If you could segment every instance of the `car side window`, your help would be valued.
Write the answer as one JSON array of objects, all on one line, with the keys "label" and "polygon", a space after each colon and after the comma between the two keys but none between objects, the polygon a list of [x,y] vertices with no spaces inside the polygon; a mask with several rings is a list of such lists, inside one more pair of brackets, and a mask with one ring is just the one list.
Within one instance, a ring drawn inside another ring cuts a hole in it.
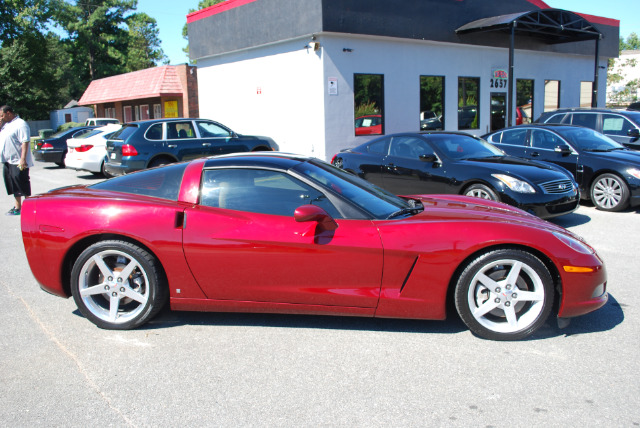
[{"label": "car side window", "polygon": [[556,135],[551,132],[545,130],[533,129],[531,132],[531,147],[549,150],[554,150],[556,146],[564,144],[562,140]]},{"label": "car side window", "polygon": [[162,123],[156,123],[149,127],[146,133],[146,138],[150,140],[162,140],[163,135],[162,134]]},{"label": "car side window", "polygon": [[93,188],[126,193],[139,195],[143,195],[175,201],[177,201],[179,194],[184,173],[187,163],[177,163],[161,168],[156,168],[142,171],[135,174],[120,176],[89,186]]},{"label": "car side window", "polygon": [[565,123],[569,122],[566,120],[562,120],[564,119],[568,116],[563,113],[561,114],[557,114],[552,116],[544,122],[547,123]]},{"label": "car side window", "polygon": [[527,129],[513,129],[515,130],[510,130],[502,132],[502,139],[500,143],[504,144],[520,146],[526,146]]},{"label": "car side window", "polygon": [[603,114],[603,133],[609,135],[623,136],[627,136],[630,130],[635,129],[635,126],[627,119],[621,116],[613,114]]},{"label": "car side window", "polygon": [[204,138],[225,137],[230,137],[231,133],[227,130],[219,126],[214,123],[210,122],[199,121],[196,124],[201,137]]},{"label": "car side window", "polygon": [[335,217],[340,217],[338,211],[329,201],[324,194],[303,182],[283,172],[257,169],[237,169],[213,169],[204,171],[201,188],[200,204],[206,206],[226,209],[292,217],[296,208],[308,204],[320,206],[331,215]]},{"label": "car side window", "polygon": [[423,140],[415,137],[400,136],[391,138],[391,144],[389,152],[389,156],[394,156],[413,159],[419,159],[421,155],[426,155],[435,153],[432,148]]},{"label": "car side window", "polygon": [[596,130],[596,126],[597,114],[591,113],[572,113],[572,119],[571,124],[581,126]]},{"label": "car side window", "polygon": [[391,138],[383,138],[372,143],[367,146],[367,149],[369,153],[373,153],[385,155],[388,153],[388,146],[390,139]]},{"label": "car side window", "polygon": [[191,121],[186,121],[182,122],[166,122],[167,130],[167,140],[178,139],[184,139],[195,138],[196,136],[193,126]]}]

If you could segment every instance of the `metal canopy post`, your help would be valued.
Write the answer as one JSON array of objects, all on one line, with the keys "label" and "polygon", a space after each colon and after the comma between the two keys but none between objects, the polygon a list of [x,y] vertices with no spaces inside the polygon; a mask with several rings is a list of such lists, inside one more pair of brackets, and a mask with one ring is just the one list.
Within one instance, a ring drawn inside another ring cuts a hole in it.
[{"label": "metal canopy post", "polygon": [[592,90],[592,100],[591,107],[597,107],[598,101],[599,74],[599,43],[601,35],[595,39],[596,43],[595,54],[595,63],[594,80]]},{"label": "metal canopy post", "polygon": [[508,88],[508,92],[507,103],[506,107],[508,111],[508,117],[507,126],[510,127],[513,125],[513,115],[514,107],[513,109],[514,81],[515,76],[514,71],[514,56],[515,34],[516,20],[511,23],[510,45],[509,50],[509,65]]}]

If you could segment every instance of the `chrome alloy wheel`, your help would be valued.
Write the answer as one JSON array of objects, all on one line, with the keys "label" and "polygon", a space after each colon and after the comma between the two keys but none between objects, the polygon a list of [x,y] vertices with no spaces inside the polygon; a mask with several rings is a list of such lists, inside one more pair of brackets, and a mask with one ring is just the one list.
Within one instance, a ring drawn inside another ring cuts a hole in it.
[{"label": "chrome alloy wheel", "polygon": [[480,188],[476,188],[469,190],[465,195],[467,196],[476,197],[489,200],[493,200],[492,196],[485,190]]},{"label": "chrome alloy wheel", "polygon": [[592,195],[594,203],[599,207],[606,210],[611,210],[616,208],[623,200],[625,191],[622,184],[618,179],[611,175],[607,175],[598,179],[594,185]]},{"label": "chrome alloy wheel", "polygon": [[468,306],[472,315],[480,325],[494,332],[503,333],[511,333],[520,331],[528,328],[537,321],[544,308],[545,290],[542,279],[532,267],[522,261],[509,259],[502,259],[486,264],[476,273],[471,280],[467,296]]},{"label": "chrome alloy wheel", "polygon": [[87,260],[82,267],[78,276],[78,288],[81,300],[89,311],[98,318],[104,321],[115,324],[121,324],[131,321],[140,315],[147,305],[150,290],[148,276],[140,262],[123,252],[116,250],[105,250],[95,254]]}]

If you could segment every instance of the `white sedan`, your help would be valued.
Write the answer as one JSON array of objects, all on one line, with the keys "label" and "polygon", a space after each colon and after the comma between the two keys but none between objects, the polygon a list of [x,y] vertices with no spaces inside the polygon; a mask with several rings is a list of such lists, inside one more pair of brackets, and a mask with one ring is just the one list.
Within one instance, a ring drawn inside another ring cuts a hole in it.
[{"label": "white sedan", "polygon": [[65,158],[65,164],[67,168],[79,170],[88,171],[97,175],[106,175],[104,171],[104,163],[106,155],[106,140],[115,132],[121,128],[121,124],[110,124],[98,128],[77,138],[72,138],[67,140],[68,151]]}]

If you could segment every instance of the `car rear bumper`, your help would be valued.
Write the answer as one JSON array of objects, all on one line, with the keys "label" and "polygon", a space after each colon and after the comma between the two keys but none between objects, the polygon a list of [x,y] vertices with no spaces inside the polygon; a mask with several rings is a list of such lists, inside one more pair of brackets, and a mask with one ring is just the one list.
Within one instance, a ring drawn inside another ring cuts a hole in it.
[{"label": "car rear bumper", "polygon": [[104,168],[106,173],[112,176],[119,176],[123,175],[140,170],[145,169],[144,161],[140,161],[139,164],[135,163],[131,166],[129,163],[125,164],[120,163],[106,162]]},{"label": "car rear bumper", "polygon": [[65,152],[61,150],[34,150],[33,153],[34,158],[36,161],[47,162],[62,163],[64,159]]}]

